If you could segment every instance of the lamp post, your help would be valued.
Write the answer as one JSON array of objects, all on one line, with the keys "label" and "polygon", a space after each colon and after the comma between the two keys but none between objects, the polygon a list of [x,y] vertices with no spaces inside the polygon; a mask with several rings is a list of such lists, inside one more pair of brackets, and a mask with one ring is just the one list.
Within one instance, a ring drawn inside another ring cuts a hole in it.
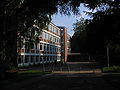
[{"label": "lamp post", "polygon": [[107,44],[107,66],[109,67],[110,66],[109,63],[109,46]]}]

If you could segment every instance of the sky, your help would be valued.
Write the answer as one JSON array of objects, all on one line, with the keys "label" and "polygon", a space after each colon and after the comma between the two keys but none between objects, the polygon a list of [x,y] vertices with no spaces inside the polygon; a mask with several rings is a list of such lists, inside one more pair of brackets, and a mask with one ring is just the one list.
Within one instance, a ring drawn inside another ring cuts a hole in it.
[{"label": "sky", "polygon": [[77,22],[76,21],[76,20],[80,20],[81,17],[86,18],[84,19],[89,18],[91,18],[86,15],[85,14],[83,11],[88,11],[87,7],[86,9],[82,4],[80,7],[80,11],[81,15],[76,15],[78,16],[74,15],[69,16],[65,15],[61,15],[60,13],[53,15],[52,19],[52,23],[53,23],[57,26],[63,26],[67,28],[68,30],[68,34],[70,34],[72,36],[74,34],[73,27],[73,23]]}]

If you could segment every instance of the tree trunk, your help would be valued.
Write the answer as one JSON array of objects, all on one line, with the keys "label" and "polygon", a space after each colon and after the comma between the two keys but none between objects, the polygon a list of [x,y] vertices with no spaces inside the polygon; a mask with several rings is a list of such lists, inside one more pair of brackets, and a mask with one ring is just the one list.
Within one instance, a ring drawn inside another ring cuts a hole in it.
[{"label": "tree trunk", "polygon": [[17,67],[17,49],[16,44],[17,46],[16,42],[17,44],[17,20],[15,16],[4,16],[0,17],[2,24],[1,22],[0,31],[0,35],[1,33],[0,38],[0,73],[5,73],[7,69],[8,70],[12,68],[10,67]]}]

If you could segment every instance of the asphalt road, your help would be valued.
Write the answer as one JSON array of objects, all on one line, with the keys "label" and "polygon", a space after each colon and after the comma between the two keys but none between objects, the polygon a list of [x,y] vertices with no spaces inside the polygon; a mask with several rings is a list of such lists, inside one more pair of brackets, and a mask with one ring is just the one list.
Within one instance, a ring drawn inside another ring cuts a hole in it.
[{"label": "asphalt road", "polygon": [[[35,77],[29,80],[23,80],[22,82],[12,83],[8,86],[7,87],[5,90],[119,90],[114,87],[106,82],[102,77],[102,75],[99,68],[97,67],[95,63],[87,62],[69,62],[63,65],[58,64],[51,68],[50,68],[51,66],[46,67],[46,71],[47,69],[51,70],[52,68],[53,72],[54,73],[46,75],[41,77]],[[42,69],[40,68],[33,68],[36,69]]]}]

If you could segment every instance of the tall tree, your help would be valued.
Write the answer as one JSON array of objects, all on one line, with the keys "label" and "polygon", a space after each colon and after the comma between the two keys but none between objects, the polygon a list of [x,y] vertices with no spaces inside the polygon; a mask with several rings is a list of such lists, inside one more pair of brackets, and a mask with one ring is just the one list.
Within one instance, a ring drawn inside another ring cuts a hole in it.
[{"label": "tall tree", "polygon": [[[80,33],[82,29],[82,25],[80,25],[82,21],[82,20],[77,22],[75,27],[75,31],[78,33],[76,34],[76,32],[75,33],[72,39],[73,39],[74,43],[77,40],[81,42],[74,44],[80,47],[78,47],[78,48],[82,47],[83,51],[84,49],[87,54],[88,51],[89,55],[90,55],[95,58],[95,59],[103,64],[106,64],[107,52],[107,48],[111,49],[110,50],[109,55],[110,53],[110,64],[114,64],[119,62],[119,58],[118,54],[120,50],[119,48],[120,46],[120,41],[119,43],[120,36],[120,32],[119,28],[120,24],[120,0],[115,0],[111,1],[108,1],[101,4],[99,8],[98,6],[95,13],[91,12],[92,13],[86,13],[94,18],[91,20],[87,20],[86,25],[86,32],[84,32]],[[85,41],[86,41],[86,43],[82,42]],[[75,34],[76,36],[76,38],[75,39]],[[80,35],[77,36],[77,35],[78,34]],[[83,52],[82,50],[81,52]],[[86,37],[83,37],[84,36]]]},{"label": "tall tree", "polygon": [[[87,49],[87,45],[86,47],[87,43],[87,41],[86,36],[87,38],[86,33],[87,35],[86,28],[86,24],[84,19],[82,17],[79,22],[78,20],[77,22],[73,24],[74,28],[75,29],[73,29],[75,33],[74,34],[72,37],[72,52],[85,53]],[[75,47],[77,48],[74,48]]]}]

